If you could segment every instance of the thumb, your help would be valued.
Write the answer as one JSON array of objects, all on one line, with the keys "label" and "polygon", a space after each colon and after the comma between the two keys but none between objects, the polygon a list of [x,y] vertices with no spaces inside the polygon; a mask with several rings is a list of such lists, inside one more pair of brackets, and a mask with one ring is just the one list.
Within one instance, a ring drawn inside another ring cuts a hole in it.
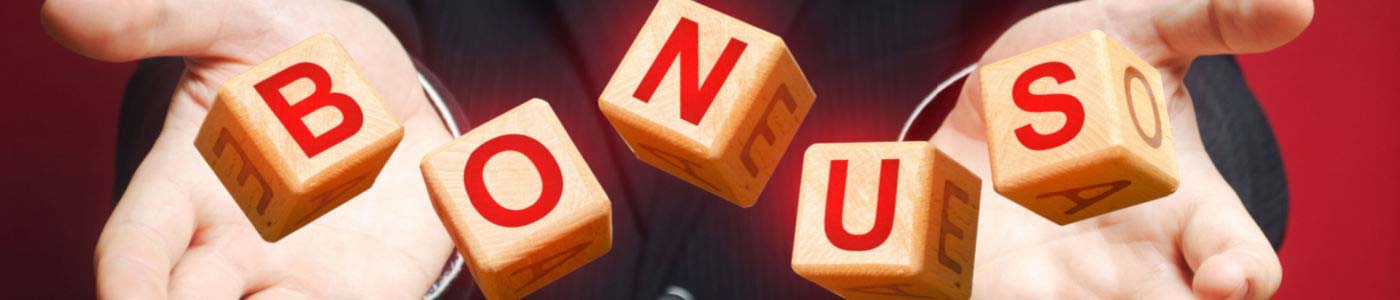
[{"label": "thumb", "polygon": [[1153,22],[1162,40],[1179,54],[1191,56],[1212,54],[1265,52],[1283,45],[1298,36],[1311,22],[1314,8],[1311,0],[1189,0],[1158,10]]},{"label": "thumb", "polygon": [[44,3],[41,13],[44,27],[53,38],[64,46],[82,55],[103,61],[122,62],[157,56],[199,56],[205,52],[223,29],[221,15],[231,6],[244,1],[192,0],[142,0],[120,1],[94,0],[50,0]]}]

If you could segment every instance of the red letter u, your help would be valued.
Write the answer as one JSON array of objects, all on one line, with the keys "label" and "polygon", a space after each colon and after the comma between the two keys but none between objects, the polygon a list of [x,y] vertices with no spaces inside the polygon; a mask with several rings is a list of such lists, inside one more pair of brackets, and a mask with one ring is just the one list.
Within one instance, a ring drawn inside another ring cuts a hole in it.
[{"label": "red letter u", "polygon": [[844,228],[842,220],[848,161],[844,160],[835,160],[831,162],[825,214],[825,232],[830,242],[838,248],[849,251],[862,251],[872,249],[882,244],[888,237],[892,229],[898,181],[899,159],[885,159],[881,161],[876,214],[874,224],[870,231],[859,235],[850,233]]}]

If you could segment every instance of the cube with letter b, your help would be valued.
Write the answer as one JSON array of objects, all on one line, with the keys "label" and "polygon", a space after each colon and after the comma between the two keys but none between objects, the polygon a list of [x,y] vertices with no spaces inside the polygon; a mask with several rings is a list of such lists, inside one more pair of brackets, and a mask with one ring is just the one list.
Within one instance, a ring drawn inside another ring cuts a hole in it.
[{"label": "cube with letter b", "polygon": [[545,100],[533,99],[474,129],[452,142],[429,153],[424,159],[421,166],[435,209],[465,259],[465,263],[487,299],[519,299],[608,252],[612,246],[611,207],[607,196],[569,137],[560,121]]},{"label": "cube with letter b", "polygon": [[980,202],[981,179],[927,142],[815,144],[807,150],[803,161],[792,267],[796,273],[847,299],[967,299],[970,295]]},{"label": "cube with letter b", "polygon": [[686,0],[662,0],[657,5],[601,95],[599,104],[603,113],[639,159],[742,207],[748,207],[754,204],[813,103],[815,95],[781,38],[702,5]]},{"label": "cube with letter b", "polygon": [[223,83],[195,141],[195,146],[263,238],[268,241],[277,241],[369,188],[402,138],[403,128],[355,66],[349,55],[333,37],[327,34],[318,34]]},{"label": "cube with letter b", "polygon": [[1096,30],[985,66],[980,69],[981,92],[995,190],[1008,198],[1058,224],[1067,224],[1168,195],[1176,190],[1178,183],[1162,80],[1156,69],[1101,31]]}]

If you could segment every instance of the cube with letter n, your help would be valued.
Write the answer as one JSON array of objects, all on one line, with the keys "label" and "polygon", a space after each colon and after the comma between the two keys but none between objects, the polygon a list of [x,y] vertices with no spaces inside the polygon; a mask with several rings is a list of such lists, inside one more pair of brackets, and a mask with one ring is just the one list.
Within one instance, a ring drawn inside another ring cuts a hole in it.
[{"label": "cube with letter n", "polygon": [[742,207],[754,205],[810,108],[816,96],[781,38],[695,2],[684,0],[663,0],[658,3],[600,97],[599,104],[603,113],[639,159]]}]

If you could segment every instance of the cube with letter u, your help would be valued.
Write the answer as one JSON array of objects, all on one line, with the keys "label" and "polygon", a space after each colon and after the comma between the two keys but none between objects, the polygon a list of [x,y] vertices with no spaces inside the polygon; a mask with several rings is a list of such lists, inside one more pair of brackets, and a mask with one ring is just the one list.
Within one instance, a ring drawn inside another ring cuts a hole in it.
[{"label": "cube with letter u", "polygon": [[201,127],[194,144],[261,236],[268,241],[277,241],[342,204],[370,187],[403,136],[403,128],[381,100],[368,81],[361,75],[345,49],[330,34],[317,34],[222,84],[217,97]]},{"label": "cube with letter u", "polygon": [[421,167],[435,209],[454,240],[476,282],[488,299],[519,299],[608,252],[612,246],[611,207],[607,196],[548,104],[541,99],[533,99],[470,131],[449,144],[436,149],[424,158]]},{"label": "cube with letter u", "polygon": [[742,207],[752,206],[758,198],[810,108],[815,95],[782,39],[777,36],[697,3],[686,0],[663,0],[658,3],[600,97],[600,109],[639,159]]},{"label": "cube with letter u", "polygon": [[806,151],[803,163],[792,267],[796,273],[847,299],[967,299],[970,294],[980,201],[981,179],[926,142],[867,143],[815,144]]}]

